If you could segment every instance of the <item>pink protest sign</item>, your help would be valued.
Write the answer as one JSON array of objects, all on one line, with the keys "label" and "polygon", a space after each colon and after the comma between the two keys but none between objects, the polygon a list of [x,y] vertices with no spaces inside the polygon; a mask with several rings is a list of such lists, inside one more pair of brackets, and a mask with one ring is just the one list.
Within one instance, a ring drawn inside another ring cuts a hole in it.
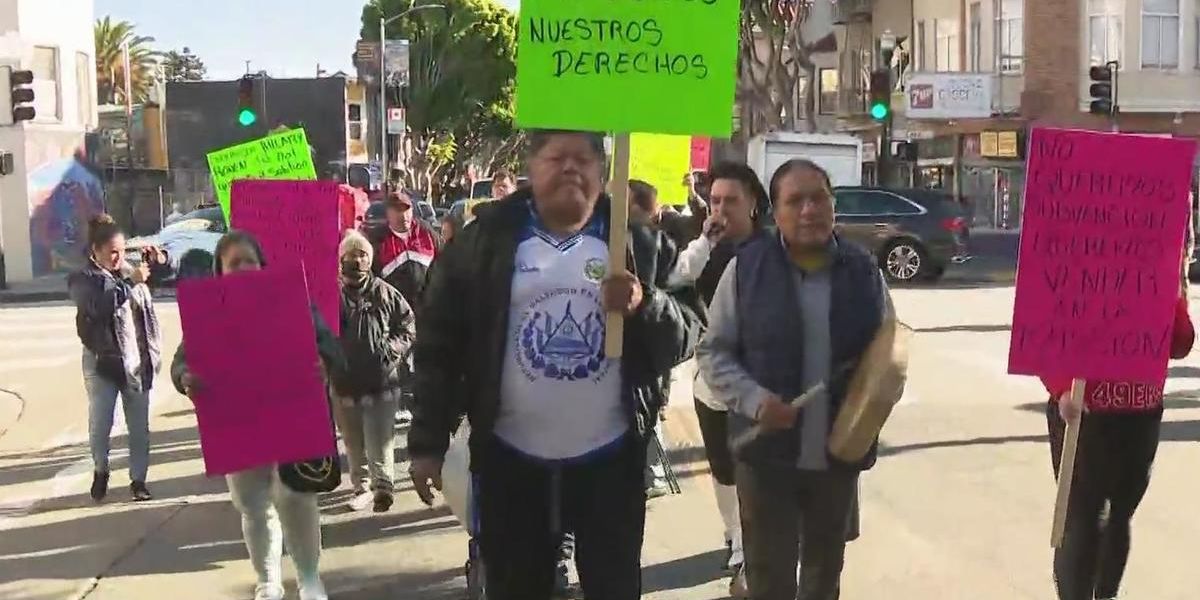
[{"label": "pink protest sign", "polygon": [[1188,192],[1196,143],[1180,139],[1036,128],[1030,138],[1014,315],[1009,358],[1009,373],[1093,380],[1160,382],[1165,380],[1175,306],[1180,294],[1183,243],[1189,211]]},{"label": "pink protest sign", "polygon": [[311,297],[327,324],[335,333],[339,333],[340,320],[339,313],[338,260],[337,251],[340,239],[340,197],[337,182],[314,181],[238,180],[231,185],[231,223],[233,227],[252,233],[261,243],[269,267],[303,264]]},{"label": "pink protest sign", "polygon": [[272,464],[331,456],[336,446],[316,345],[314,324],[303,273],[299,267],[278,267],[259,271],[183,281],[179,284],[178,299],[188,368],[200,384],[194,400],[207,475],[214,476]]}]

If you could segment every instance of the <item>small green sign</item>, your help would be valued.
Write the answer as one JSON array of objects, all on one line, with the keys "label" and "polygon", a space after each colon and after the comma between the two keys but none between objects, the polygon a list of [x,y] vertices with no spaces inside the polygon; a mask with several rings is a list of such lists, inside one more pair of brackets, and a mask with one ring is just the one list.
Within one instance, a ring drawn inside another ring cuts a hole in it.
[{"label": "small green sign", "polygon": [[227,222],[229,221],[230,189],[232,181],[242,179],[297,180],[313,180],[317,178],[306,134],[303,129],[293,129],[209,153],[207,157],[217,198]]},{"label": "small green sign", "polygon": [[731,136],[740,17],[740,0],[522,0],[519,30],[517,89],[517,123],[524,128],[555,128],[624,133],[640,132],[688,135],[697,134],[723,138]]}]

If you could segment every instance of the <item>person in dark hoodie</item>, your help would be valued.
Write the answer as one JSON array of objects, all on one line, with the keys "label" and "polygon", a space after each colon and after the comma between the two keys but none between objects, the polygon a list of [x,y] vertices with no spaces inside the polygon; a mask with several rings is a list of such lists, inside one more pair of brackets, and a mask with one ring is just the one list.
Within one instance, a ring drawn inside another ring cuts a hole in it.
[{"label": "person in dark hoodie", "polygon": [[90,496],[99,503],[108,492],[110,439],[117,399],[121,397],[129,439],[129,457],[130,491],[135,502],[152,499],[146,485],[149,463],[149,395],[161,365],[161,337],[158,320],[149,288],[151,261],[159,265],[166,260],[156,249],[150,252],[154,260],[143,260],[136,269],[125,261],[125,237],[110,215],[101,214],[89,219],[87,233],[89,254],[86,266],[68,277],[69,294],[76,307],[76,330],[83,347],[82,366],[89,403],[89,438],[94,470]]},{"label": "person in dark hoodie", "polygon": [[393,503],[394,483],[394,415],[399,407],[402,380],[408,376],[408,358],[416,332],[414,315],[404,297],[394,288],[371,272],[372,249],[368,240],[357,231],[346,232],[339,248],[341,291],[341,341],[348,365],[345,371],[334,374],[335,416],[346,445],[350,477],[356,496],[352,503],[355,508],[365,508],[367,500],[373,499],[374,512],[387,512]]},{"label": "person in dark hoodie", "polygon": [[[243,536],[256,577],[255,600],[283,600],[285,592],[282,582],[282,553],[285,542],[296,569],[300,600],[329,600],[319,574],[321,535],[317,494],[292,490],[281,481],[276,464],[226,475],[226,480],[233,503],[241,515]],[[253,235],[235,230],[222,236],[215,249],[215,276],[231,273],[262,270],[266,263],[261,247]],[[314,307],[311,314],[323,373],[340,373],[346,370],[345,361],[339,344]],[[184,346],[180,343],[171,367],[171,376],[177,390],[195,401],[195,392],[205,385],[188,368]]]},{"label": "person in dark hoodie", "polygon": [[[529,137],[530,186],[476,209],[477,219],[462,231],[434,265],[418,321],[419,334],[415,348],[417,395],[409,443],[412,481],[423,502],[433,503],[432,488],[440,488],[442,463],[452,432],[465,412],[471,425],[470,452],[488,596],[490,600],[547,600],[552,594],[561,533],[570,530],[576,537],[576,562],[584,595],[595,600],[636,600],[641,594],[640,560],[646,507],[643,473],[648,439],[665,398],[661,379],[691,354],[702,328],[696,305],[685,291],[667,291],[665,282],[676,262],[676,250],[662,235],[637,226],[629,228],[629,270],[610,274],[608,266],[609,199],[602,193],[606,159],[602,135],[568,131],[532,131]],[[608,359],[604,353],[605,315],[610,310],[625,314],[622,359]]]},{"label": "person in dark hoodie", "polygon": [[[1088,381],[1085,386],[1083,412],[1069,401],[1072,381],[1068,378],[1043,377],[1042,381],[1051,396],[1046,407],[1053,472],[1058,477],[1067,421],[1081,420],[1069,505],[1062,544],[1054,552],[1053,571],[1059,600],[1116,599],[1130,551],[1132,518],[1149,485],[1151,469],[1159,443],[1163,414],[1163,385],[1159,383],[1109,381]],[[1189,315],[1186,283],[1181,281],[1170,341],[1171,359],[1182,359],[1190,353],[1195,341],[1195,330]]]}]

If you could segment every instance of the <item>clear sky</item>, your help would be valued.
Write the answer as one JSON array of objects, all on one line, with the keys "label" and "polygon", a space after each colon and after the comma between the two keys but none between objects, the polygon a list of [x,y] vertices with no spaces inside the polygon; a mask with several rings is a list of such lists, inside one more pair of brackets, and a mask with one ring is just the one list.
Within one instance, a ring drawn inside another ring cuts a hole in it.
[{"label": "clear sky", "polygon": [[[107,15],[135,23],[138,34],[155,37],[155,46],[164,51],[188,47],[205,62],[210,79],[233,79],[245,73],[247,60],[251,61],[251,71],[265,70],[275,77],[315,77],[317,65],[331,73],[340,70],[353,74],[351,58],[361,26],[361,12],[366,0],[95,0],[95,15],[99,19]],[[520,0],[497,0],[515,9]]]}]

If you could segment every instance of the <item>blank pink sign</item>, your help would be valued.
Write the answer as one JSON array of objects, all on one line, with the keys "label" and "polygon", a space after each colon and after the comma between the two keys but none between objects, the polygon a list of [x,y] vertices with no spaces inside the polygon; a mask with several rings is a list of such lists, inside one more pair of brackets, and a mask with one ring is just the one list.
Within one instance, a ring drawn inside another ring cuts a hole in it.
[{"label": "blank pink sign", "polygon": [[336,449],[326,392],[320,370],[313,322],[303,272],[297,267],[282,267],[259,271],[238,273],[214,278],[187,279],[179,284],[178,299],[188,368],[201,384],[194,399],[206,472],[210,476],[227,474],[261,466],[330,456]]},{"label": "blank pink sign", "polygon": [[1196,143],[1178,139],[1054,129],[1034,129],[1030,138],[1015,304],[1009,361],[1009,373],[1100,380],[1162,382],[1166,375],[1174,310],[1180,291],[1183,245],[1189,212],[1188,191]]},{"label": "blank pink sign", "polygon": [[337,334],[340,326],[339,308],[340,304],[337,251],[340,240],[339,190],[337,182],[317,181],[239,180],[231,185],[231,223],[233,227],[252,233],[262,245],[269,268],[303,264],[312,300],[318,308],[327,325]]}]

